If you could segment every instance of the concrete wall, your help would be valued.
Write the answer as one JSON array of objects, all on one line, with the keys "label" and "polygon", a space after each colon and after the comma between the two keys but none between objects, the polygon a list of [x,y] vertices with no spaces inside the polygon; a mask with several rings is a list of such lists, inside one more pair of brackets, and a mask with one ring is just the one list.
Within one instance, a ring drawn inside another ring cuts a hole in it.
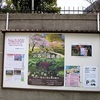
[{"label": "concrete wall", "polygon": [[52,31],[59,30],[57,31],[64,30],[62,31],[67,30],[96,30],[97,28],[96,21],[96,17],[98,16],[94,15],[73,15],[75,16],[71,15],[66,15],[50,14],[26,14],[28,15],[24,14],[14,14],[9,16],[10,20],[8,21],[10,21],[9,24],[9,28],[16,29],[16,28],[19,29],[21,28],[26,29],[33,29],[42,30],[40,29],[45,30],[54,30]]},{"label": "concrete wall", "polygon": [[[64,30],[62,31],[69,30],[79,30],[96,31],[97,29],[97,22],[96,15],[67,15],[49,14],[14,14],[10,14],[9,19],[9,29],[24,29],[43,30],[54,31],[58,30],[59,31]],[[35,90],[31,90],[7,89],[3,89],[0,87],[0,100],[100,100],[100,93],[98,92],[84,92],[66,91],[57,91]],[[0,31],[0,84],[1,86],[2,80],[2,64],[3,46],[3,35]],[[0,29],[1,30],[4,29],[5,29],[6,23],[6,14],[1,14],[0,17]]]}]

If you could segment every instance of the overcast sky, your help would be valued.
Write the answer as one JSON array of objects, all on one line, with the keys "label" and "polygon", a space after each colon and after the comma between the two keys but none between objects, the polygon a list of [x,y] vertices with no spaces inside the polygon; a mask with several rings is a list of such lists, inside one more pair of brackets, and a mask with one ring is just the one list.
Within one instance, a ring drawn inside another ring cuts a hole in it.
[{"label": "overcast sky", "polygon": [[57,0],[58,7],[62,7],[60,8],[64,9],[64,6],[67,10],[69,6],[71,8],[75,7],[76,10],[79,6],[80,9],[82,9],[83,6],[85,8],[90,5],[86,0]]}]

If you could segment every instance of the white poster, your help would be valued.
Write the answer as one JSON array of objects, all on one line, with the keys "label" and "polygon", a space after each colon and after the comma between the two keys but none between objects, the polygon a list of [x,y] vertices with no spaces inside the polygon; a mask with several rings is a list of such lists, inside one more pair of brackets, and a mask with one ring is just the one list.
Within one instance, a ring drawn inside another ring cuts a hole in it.
[{"label": "white poster", "polygon": [[15,68],[23,68],[24,66],[24,64],[25,54],[6,54],[6,60],[5,67],[8,68],[12,67]]},{"label": "white poster", "polygon": [[5,61],[4,68],[5,66],[4,74],[4,78],[5,82],[9,82],[7,83],[14,82],[19,82],[19,83],[24,81],[25,79],[24,72],[25,74],[25,63],[26,51],[25,53],[26,49],[26,38],[27,37],[23,36],[9,35],[11,36],[6,36],[5,43]]},{"label": "white poster", "polygon": [[6,44],[7,42],[7,50],[8,50],[11,51],[9,50],[14,51],[18,51],[22,50],[20,51],[26,50],[26,38],[24,37],[8,37],[7,40]]},{"label": "white poster", "polygon": [[25,60],[24,62],[25,56],[25,54],[6,54],[6,58],[5,69],[5,81],[9,81],[7,82],[14,81],[12,82],[16,81],[20,82],[24,80],[23,75],[24,68],[24,64]]},{"label": "white poster", "polygon": [[96,66],[83,66],[83,87],[98,87],[98,67]]}]

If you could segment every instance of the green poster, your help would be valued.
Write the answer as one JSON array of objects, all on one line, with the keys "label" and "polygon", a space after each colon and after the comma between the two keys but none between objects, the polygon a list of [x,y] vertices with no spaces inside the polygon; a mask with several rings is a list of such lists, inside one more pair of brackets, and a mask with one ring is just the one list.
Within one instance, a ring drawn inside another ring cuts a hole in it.
[{"label": "green poster", "polygon": [[28,71],[28,84],[30,85],[34,85],[51,86],[63,86],[64,84],[64,36],[61,34],[55,34],[51,33],[53,34],[30,34],[29,39],[29,54]]}]

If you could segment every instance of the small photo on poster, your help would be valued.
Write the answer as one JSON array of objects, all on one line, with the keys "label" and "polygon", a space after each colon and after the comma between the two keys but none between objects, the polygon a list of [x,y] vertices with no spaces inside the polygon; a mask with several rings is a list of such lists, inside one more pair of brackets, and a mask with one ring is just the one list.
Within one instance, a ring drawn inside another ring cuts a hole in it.
[{"label": "small photo on poster", "polygon": [[92,56],[92,46],[90,45],[72,45],[71,48],[71,55],[74,56]]},{"label": "small photo on poster", "polygon": [[22,54],[14,54],[14,61],[22,61]]},{"label": "small photo on poster", "polygon": [[13,70],[6,70],[6,75],[11,76],[13,76]]},{"label": "small photo on poster", "polygon": [[14,70],[14,75],[21,75],[21,70]]}]

